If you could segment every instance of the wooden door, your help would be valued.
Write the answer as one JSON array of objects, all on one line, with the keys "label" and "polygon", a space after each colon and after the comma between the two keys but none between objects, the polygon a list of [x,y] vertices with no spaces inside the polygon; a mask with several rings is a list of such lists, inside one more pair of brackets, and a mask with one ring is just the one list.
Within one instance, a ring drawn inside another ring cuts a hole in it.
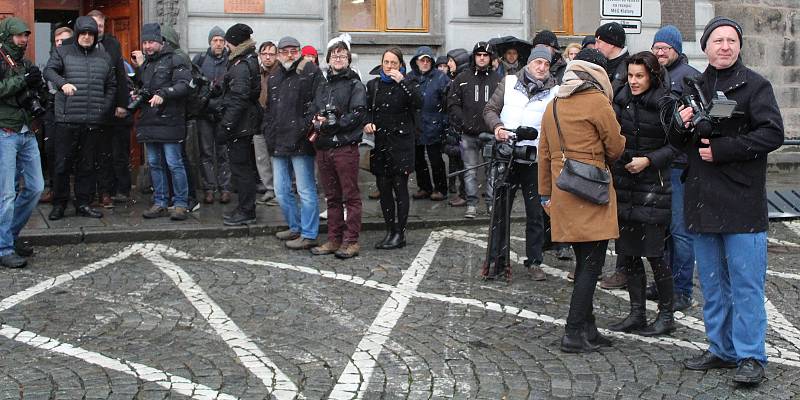
[{"label": "wooden door", "polygon": [[[19,18],[26,22],[32,33],[34,30],[34,0],[0,0],[0,19],[12,16]],[[26,57],[32,60],[35,59],[35,36],[33,33],[29,40],[26,55]]]}]

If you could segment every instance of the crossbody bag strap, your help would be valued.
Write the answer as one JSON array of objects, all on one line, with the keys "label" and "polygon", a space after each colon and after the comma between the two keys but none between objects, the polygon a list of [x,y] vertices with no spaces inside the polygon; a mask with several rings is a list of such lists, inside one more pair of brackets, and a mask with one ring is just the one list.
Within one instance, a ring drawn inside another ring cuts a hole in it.
[{"label": "crossbody bag strap", "polygon": [[557,113],[557,102],[558,98],[553,98],[553,113],[557,129],[557,133],[559,138],[559,143],[562,154],[562,163],[566,160],[565,154],[564,141]]}]

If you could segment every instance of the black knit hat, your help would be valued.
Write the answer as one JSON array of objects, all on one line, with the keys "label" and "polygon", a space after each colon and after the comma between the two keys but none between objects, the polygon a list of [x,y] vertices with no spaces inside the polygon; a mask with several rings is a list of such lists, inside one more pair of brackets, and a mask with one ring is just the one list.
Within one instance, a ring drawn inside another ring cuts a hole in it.
[{"label": "black knit hat", "polygon": [[559,50],[559,46],[557,37],[552,31],[548,30],[542,30],[535,35],[531,44],[535,47],[539,44],[544,44]]},{"label": "black knit hat", "polygon": [[743,33],[741,26],[735,21],[729,18],[719,16],[714,18],[708,23],[704,29],[700,42],[702,52],[705,51],[706,45],[711,33],[719,27],[724,26],[728,26],[733,27],[737,34],[741,46]]},{"label": "black knit hat", "polygon": [[253,31],[247,24],[237,23],[229,28],[225,34],[225,40],[235,46],[237,46],[242,43],[249,39]]},{"label": "black knit hat", "polygon": [[576,56],[573,60],[580,60],[592,63],[597,65],[603,68],[604,70],[607,69],[607,60],[600,51],[596,49],[587,48],[581,50]]},{"label": "black knit hat", "polygon": [[597,42],[596,41],[595,37],[591,35],[588,35],[584,37],[582,41],[581,46],[582,49],[587,47],[589,45],[593,45]]},{"label": "black knit hat", "polygon": [[163,43],[164,40],[162,36],[160,25],[157,23],[147,23],[142,26],[140,35],[142,42],[148,41],[152,41],[156,42]]},{"label": "black knit hat", "polygon": [[626,35],[623,27],[618,22],[612,22],[601,25],[595,32],[595,37],[605,42],[620,48],[625,47],[626,39]]}]

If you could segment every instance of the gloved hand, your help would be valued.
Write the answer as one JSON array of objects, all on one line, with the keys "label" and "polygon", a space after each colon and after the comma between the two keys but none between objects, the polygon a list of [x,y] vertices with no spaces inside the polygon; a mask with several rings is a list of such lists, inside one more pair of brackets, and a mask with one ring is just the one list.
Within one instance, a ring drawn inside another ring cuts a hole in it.
[{"label": "gloved hand", "polygon": [[32,89],[39,89],[43,83],[42,74],[38,67],[32,65],[24,76],[24,79],[27,86]]}]

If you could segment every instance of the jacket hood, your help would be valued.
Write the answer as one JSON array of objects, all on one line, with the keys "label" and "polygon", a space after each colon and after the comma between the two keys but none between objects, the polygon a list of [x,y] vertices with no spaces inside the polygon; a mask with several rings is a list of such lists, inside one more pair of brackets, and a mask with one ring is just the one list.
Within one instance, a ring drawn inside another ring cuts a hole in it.
[{"label": "jacket hood", "polygon": [[381,69],[382,71],[382,67],[381,65],[377,65],[369,71],[369,74],[372,75],[376,75],[376,76],[380,75]]},{"label": "jacket hood", "polygon": [[325,78],[329,81],[332,81],[342,79],[360,79],[359,75],[353,70],[349,66],[345,70],[340,73],[334,74],[332,72],[332,68],[329,68]]},{"label": "jacket hood", "polygon": [[410,59],[410,64],[413,71],[421,75],[421,73],[416,63],[417,59],[423,56],[427,56],[431,58],[432,70],[434,69],[434,64],[436,57],[434,51],[430,47],[426,46],[420,46],[417,50],[414,56]]},{"label": "jacket hood", "polygon": [[74,27],[74,44],[77,46],[82,47],[78,42],[78,36],[82,33],[86,32],[90,33],[94,36],[95,40],[90,48],[94,48],[98,42],[98,34],[99,32],[97,24],[93,17],[85,16],[80,16],[76,21]]},{"label": "jacket hood", "polygon": [[19,34],[26,32],[30,32],[30,29],[24,21],[15,17],[11,17],[0,20],[0,42],[12,58],[18,61],[22,59],[24,55],[24,49],[18,46],[13,43],[13,36]]},{"label": "jacket hood", "polygon": [[161,30],[162,36],[167,43],[173,47],[174,50],[180,48],[180,34],[175,31],[173,27],[167,24],[161,25]]},{"label": "jacket hood", "polygon": [[469,67],[471,63],[471,56],[469,52],[465,49],[461,48],[456,48],[458,49],[453,49],[447,52],[448,58],[452,58],[456,64],[456,71],[453,72],[456,75]]},{"label": "jacket hood", "polygon": [[250,52],[250,50],[255,51],[256,42],[252,39],[247,39],[242,43],[238,45],[230,52],[229,56],[229,60],[232,61],[241,56]]}]

